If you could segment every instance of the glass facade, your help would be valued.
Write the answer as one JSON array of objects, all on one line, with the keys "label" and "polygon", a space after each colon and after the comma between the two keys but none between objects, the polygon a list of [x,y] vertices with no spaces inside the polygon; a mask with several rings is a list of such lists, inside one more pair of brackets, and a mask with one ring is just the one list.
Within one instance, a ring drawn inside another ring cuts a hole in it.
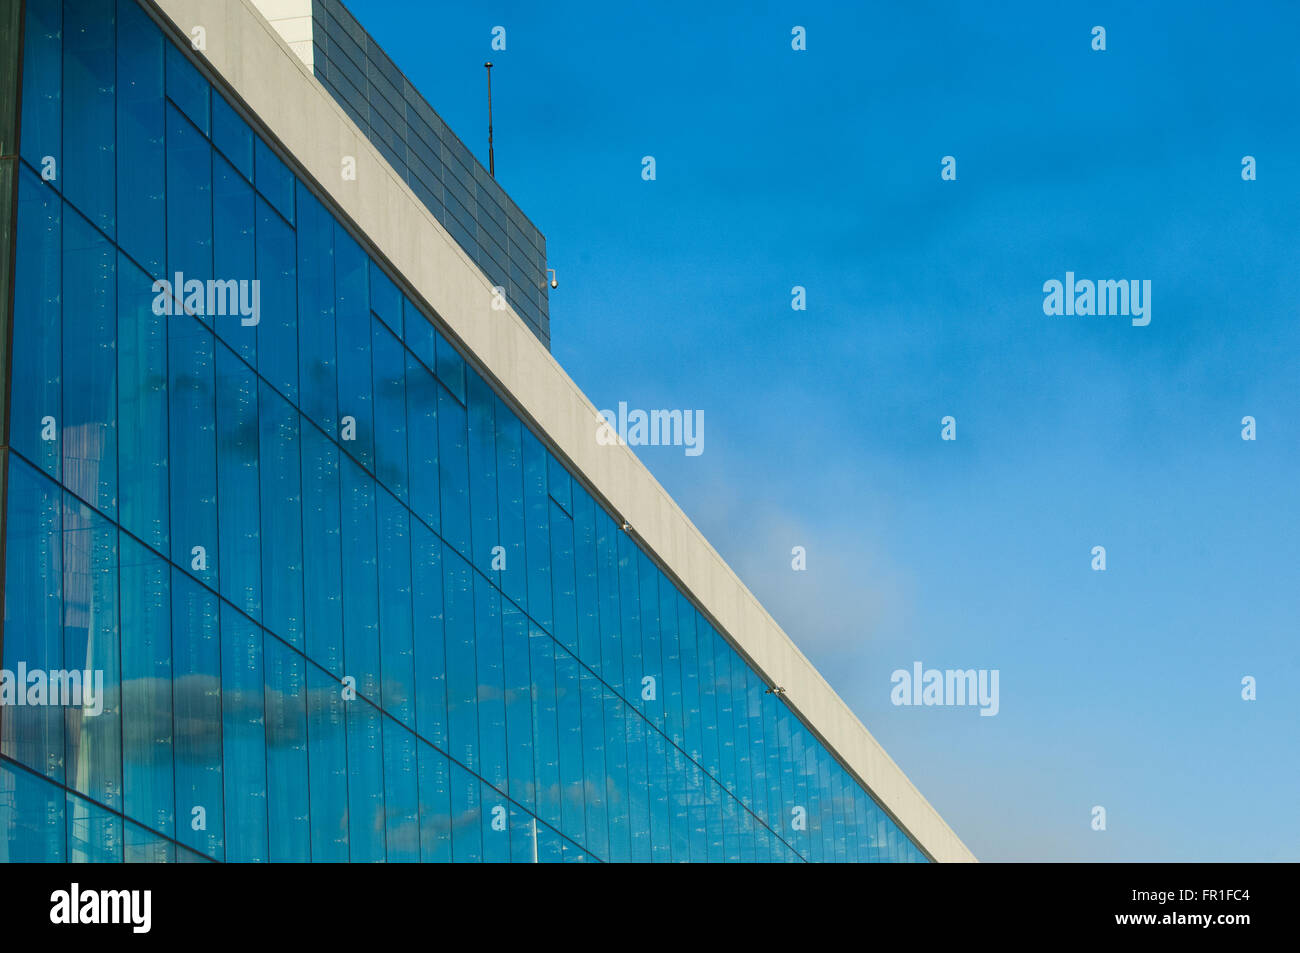
[{"label": "glass facade", "polygon": [[549,311],[545,237],[529,220],[339,0],[311,0],[313,74],[495,286],[504,288],[507,302],[549,349]]},{"label": "glass facade", "polygon": [[[926,857],[480,375],[135,0],[26,0],[4,570],[3,666],[6,673],[83,673],[103,685],[76,704],[42,704],[15,674],[0,710],[0,861],[920,861]],[[259,288],[256,309],[213,309],[212,287]]]}]

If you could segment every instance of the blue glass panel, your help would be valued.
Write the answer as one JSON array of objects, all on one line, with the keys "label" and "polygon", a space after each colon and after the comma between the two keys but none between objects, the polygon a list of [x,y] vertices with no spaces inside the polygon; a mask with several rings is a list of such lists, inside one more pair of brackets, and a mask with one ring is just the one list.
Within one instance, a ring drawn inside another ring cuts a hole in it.
[{"label": "blue glass panel", "polygon": [[21,103],[22,110],[20,139],[22,157],[38,170],[46,169],[54,182],[58,183],[58,166],[61,159],[62,92],[63,86],[62,48],[63,14],[61,0],[27,0],[24,21],[24,43]]},{"label": "blue glass panel", "polygon": [[741,848],[740,844],[741,830],[741,815],[745,811],[731,794],[727,794],[723,799],[723,863],[741,863]]},{"label": "blue glass panel", "polygon": [[597,581],[599,589],[599,624],[601,640],[599,672],[607,683],[621,690],[623,685],[622,644],[620,635],[622,620],[620,603],[617,538],[621,534],[607,513],[598,509],[596,513],[596,539]]},{"label": "blue glass panel", "polygon": [[382,862],[385,858],[385,812],[383,746],[379,711],[362,697],[346,701],[347,751],[348,830],[350,845],[350,860],[355,863]]},{"label": "blue glass panel", "polygon": [[754,862],[761,863],[770,863],[773,858],[773,840],[770,830],[763,825],[760,819],[754,817],[753,822],[753,838]]},{"label": "blue glass panel", "polygon": [[346,862],[349,858],[348,743],[345,706],[356,701],[344,702],[344,688],[339,681],[313,665],[307,665],[307,725],[310,809],[311,855],[312,862]]},{"label": "blue glass panel", "polygon": [[441,543],[433,533],[418,522],[412,522],[412,577],[416,727],[418,734],[444,749],[448,744],[448,725],[446,671],[444,639],[442,557]]},{"label": "blue glass panel", "polygon": [[833,798],[834,838],[834,858],[837,863],[844,863],[848,861],[844,807],[844,791],[845,779],[842,772],[837,766],[833,766],[831,774],[831,787]]},{"label": "blue glass panel", "polygon": [[94,225],[111,236],[115,230],[116,165],[115,153],[116,59],[115,0],[84,0],[64,5],[63,85],[63,158],[58,174],[64,194]]},{"label": "blue glass panel", "polygon": [[206,139],[174,106],[167,105],[167,278],[172,284],[172,294],[185,312],[206,317],[206,282],[213,277],[212,178],[212,150]]},{"label": "blue glass panel", "polygon": [[686,754],[698,763],[702,760],[703,750],[701,725],[700,668],[697,647],[696,623],[698,614],[687,600],[674,590],[677,604],[678,638],[682,677],[682,696],[683,728]]},{"label": "blue glass panel", "polygon": [[561,823],[561,783],[559,761],[559,743],[554,652],[554,641],[536,625],[529,625],[529,633],[532,686],[532,712],[538,817],[557,829]]},{"label": "blue glass panel", "polygon": [[665,729],[665,712],[670,681],[665,668],[661,644],[659,620],[658,581],[659,573],[642,550],[636,548],[641,640],[641,657],[643,668],[643,686],[645,676],[654,677],[653,698],[646,698],[646,689],[636,695],[629,696],[633,702],[661,732]]},{"label": "blue glass panel", "polygon": [[221,702],[225,803],[227,839],[226,859],[231,862],[264,862],[269,860],[268,835],[266,734],[264,704],[263,633],[254,623],[226,604],[221,605]]},{"label": "blue glass panel", "polygon": [[438,458],[439,486],[441,498],[442,534],[444,541],[462,555],[470,555],[470,514],[468,494],[468,456],[466,411],[446,390],[438,388]]},{"label": "blue glass panel", "polygon": [[255,233],[256,205],[253,189],[221,155],[215,155],[213,161],[214,221],[214,276],[222,283],[213,295],[216,312],[212,319],[216,333],[252,366],[256,366],[257,325],[261,319],[260,281],[255,284]]},{"label": "blue glass panel", "polygon": [[404,338],[403,297],[393,282],[372,259],[369,263],[370,279],[370,309],[399,338]]},{"label": "blue glass panel", "polygon": [[419,742],[417,753],[419,780],[420,844],[421,861],[427,863],[445,863],[452,861],[450,787],[450,764],[445,756],[426,743]]},{"label": "blue glass panel", "polygon": [[384,764],[385,841],[387,862],[419,863],[421,857],[421,850],[416,739],[411,733],[391,719],[385,718],[382,727]]},{"label": "blue glass panel", "polygon": [[901,861],[901,848],[899,831],[896,826],[891,823],[886,825],[885,832],[885,840],[886,844],[885,855],[888,862],[893,863]]},{"label": "blue glass panel", "polygon": [[258,389],[256,375],[222,343],[216,345],[218,477],[219,550],[221,555],[220,592],[225,599],[254,617],[261,616],[260,509]]},{"label": "blue glass panel", "polygon": [[602,684],[601,689],[605,728],[605,757],[606,771],[605,802],[607,806],[609,825],[609,847],[607,859],[612,862],[625,862],[629,860],[631,847],[630,820],[627,809],[628,795],[627,752],[625,720],[629,708],[608,686]]},{"label": "blue glass panel", "polygon": [[263,610],[262,622],[271,632],[302,650],[304,621],[303,592],[301,453],[298,412],[266,383],[260,383],[258,396],[259,466],[261,521],[265,531],[261,535]]},{"label": "blue glass panel", "polygon": [[64,283],[63,374],[77,386],[64,388],[64,417],[62,421],[63,485],[107,515],[115,516],[117,497],[117,366],[115,350],[116,329],[116,254],[112,245],[81,216],[65,204],[63,273]]},{"label": "blue glass panel", "polygon": [[343,421],[350,417],[355,421],[350,431],[340,422],[339,429],[345,451],[371,471],[374,465],[374,437],[371,342],[368,282],[368,260],[356,242],[336,223],[334,227],[335,265],[335,295],[338,371],[338,412]]},{"label": "blue glass panel", "polygon": [[[730,651],[719,636],[712,639],[713,671],[713,682],[718,730],[719,760],[716,776],[723,788],[729,795],[735,791],[735,733],[732,706],[730,664]],[[738,845],[735,840],[734,815],[727,806],[730,796],[723,799],[724,858],[729,861],[738,856]],[[806,797],[796,803],[806,806]]]},{"label": "blue glass panel", "polygon": [[210,110],[211,86],[177,45],[168,42],[166,53],[166,90],[168,98],[206,135],[210,132]]},{"label": "blue glass panel", "polygon": [[755,825],[753,817],[748,811],[741,807],[738,813],[740,821],[739,843],[740,847],[740,863],[756,863],[755,836]]},{"label": "blue glass panel", "polygon": [[308,780],[307,693],[305,664],[301,656],[274,637],[266,636],[264,640],[264,685],[266,736],[267,801],[269,849],[272,862],[304,862],[311,859]]},{"label": "blue glass panel", "polygon": [[[253,134],[249,126],[220,95],[212,97],[212,142],[245,178],[251,181],[253,177]],[[120,0],[126,4],[134,0]]]},{"label": "blue glass panel", "polygon": [[[17,676],[20,669],[48,671],[63,669],[63,582],[62,491],[48,479],[11,454],[9,461],[6,531],[3,669]],[[61,709],[46,705],[16,705],[6,708],[0,720],[0,752],[60,783],[65,779],[64,715]]]},{"label": "blue glass panel", "polygon": [[687,761],[680,748],[670,744],[668,748],[667,776],[668,804],[670,812],[671,858],[673,863],[684,863],[690,861],[689,773],[687,769]]},{"label": "blue glass panel", "polygon": [[495,406],[498,524],[499,543],[504,549],[505,566],[494,577],[507,597],[523,608],[527,605],[527,564],[526,560],[522,452],[522,424],[498,397]]},{"label": "blue glass panel", "polygon": [[343,608],[345,661],[344,674],[354,678],[357,692],[376,702],[381,696],[377,559],[375,484],[356,463],[346,457],[340,457],[341,490],[342,590],[347,596],[342,601]]},{"label": "blue glass panel", "polygon": [[169,837],[175,837],[175,807],[171,643],[170,568],[163,559],[124,534],[121,538],[120,592],[122,627],[122,700],[125,813]]},{"label": "blue glass panel", "polygon": [[435,369],[438,377],[449,390],[464,404],[466,398],[466,374],[467,370],[464,359],[446,339],[435,331],[437,365]]},{"label": "blue glass panel", "polygon": [[454,862],[481,862],[483,858],[482,831],[482,797],[478,778],[454,762],[450,765],[450,800],[452,827],[452,853]]},{"label": "blue glass panel", "polygon": [[[753,803],[753,792],[750,743],[746,693],[746,667],[736,654],[730,652],[731,685],[731,700],[734,723],[735,783],[733,790],[745,808],[750,809]],[[741,837],[742,858],[747,862],[752,862],[753,839]]]},{"label": "blue glass panel", "polygon": [[302,446],[303,541],[305,642],[308,656],[339,678],[344,676],[343,631],[341,596],[342,577],[339,464],[337,447],[314,427],[304,423],[301,428]]},{"label": "blue glass panel", "polygon": [[449,755],[471,770],[478,770],[478,690],[475,651],[474,608],[472,581],[473,573],[469,565],[455,553],[444,548],[442,557],[445,622],[445,639],[449,732]]},{"label": "blue glass panel", "polygon": [[603,695],[600,680],[585,668],[580,671],[583,790],[585,798],[585,836],[582,841],[594,855],[607,859],[609,851],[609,836],[607,819]]},{"label": "blue glass panel", "polygon": [[473,573],[474,605],[474,636],[479,734],[479,756],[478,773],[483,780],[500,790],[507,789],[507,752],[501,600],[499,592],[481,574]]},{"label": "blue glass panel", "polygon": [[471,511],[472,565],[495,581],[499,579],[493,565],[499,566],[497,546],[499,542],[497,519],[498,513],[495,432],[496,395],[478,375],[472,375],[469,385],[467,409],[468,429],[469,501]]},{"label": "blue glass panel", "polygon": [[806,795],[800,785],[800,774],[796,767],[796,739],[792,724],[793,717],[785,705],[781,704],[778,710],[777,726],[779,743],[783,752],[782,775],[782,803],[780,831],[785,840],[800,857],[807,856],[806,833],[795,829],[793,822],[796,808],[806,808]]},{"label": "blue glass panel", "polygon": [[574,530],[572,518],[552,500],[549,504],[549,524],[553,593],[553,635],[575,656],[579,651],[577,629],[576,580],[574,553]]},{"label": "blue glass panel", "polygon": [[61,322],[62,272],[62,204],[57,194],[25,166],[19,171],[18,226],[14,296],[12,353],[19,357],[12,361],[10,432],[13,447],[57,480],[61,475],[62,389],[62,343]]},{"label": "blue glass panel", "polygon": [[597,565],[598,561],[595,503],[580,487],[574,491],[574,557],[576,581],[577,644],[579,658],[596,673],[601,673],[601,634],[599,626],[600,596]]},{"label": "blue glass panel", "polygon": [[668,747],[667,741],[660,731],[649,728],[645,733],[650,826],[651,858],[656,863],[669,862],[673,859],[671,852],[671,813],[669,800]]},{"label": "blue glass panel", "polygon": [[103,807],[68,792],[67,797],[66,819],[68,863],[123,863],[123,819]]},{"label": "blue glass panel", "polygon": [[197,864],[208,864],[212,863],[211,859],[206,857],[187,848],[177,845],[176,848],[176,862],[184,864],[194,863]]},{"label": "blue glass panel", "polygon": [[161,276],[165,266],[165,164],[164,41],[162,35],[135,0],[116,0],[117,22],[117,105],[116,132],[118,244],[154,277]]},{"label": "blue glass panel", "polygon": [[746,713],[750,749],[749,754],[749,764],[752,778],[751,809],[760,821],[770,822],[768,803],[769,791],[766,774],[766,741],[763,730],[762,705],[764,685],[751,668],[744,666],[745,680]]},{"label": "blue glass panel", "polygon": [[784,807],[786,800],[782,789],[783,779],[783,760],[778,727],[778,696],[765,694],[765,689],[762,699],[766,765],[765,771],[768,787],[768,824],[779,834],[783,834],[783,825],[786,813]]},{"label": "blue glass panel", "polygon": [[530,660],[527,619],[522,612],[507,600],[502,600],[502,622],[506,725],[508,756],[508,781],[506,789],[512,799],[531,810],[535,810],[536,798],[533,751]]},{"label": "blue glass panel", "polygon": [[854,809],[853,792],[857,786],[837,763],[833,768],[834,774],[838,777],[836,797],[837,825],[837,837],[841,839],[837,844],[837,851],[839,862],[857,863],[856,820]]},{"label": "blue glass panel", "polygon": [[374,377],[375,411],[375,473],[380,482],[404,502],[408,499],[407,422],[406,391],[406,352],[396,337],[377,320],[372,320],[372,342],[371,355]]},{"label": "blue glass panel", "polygon": [[[67,773],[66,784],[109,808],[122,809],[120,650],[118,623],[118,590],[117,527],[65,492],[63,520],[63,590],[64,669],[81,675],[81,690],[68,693],[66,683],[60,693],[65,712]],[[55,702],[52,682],[50,702]]]},{"label": "blue glass panel", "polygon": [[807,758],[809,779],[809,797],[815,810],[809,811],[815,822],[809,824],[812,841],[810,854],[813,861],[822,863],[832,861],[831,850],[832,820],[830,810],[829,777],[823,775],[823,762],[820,747],[809,737]]},{"label": "blue glass panel", "polygon": [[403,338],[408,347],[431,372],[437,372],[437,334],[431,322],[410,299],[403,296]]},{"label": "blue glass panel", "polygon": [[622,651],[622,686],[617,685],[626,700],[634,707],[640,709],[646,704],[642,698],[643,680],[648,674],[643,663],[642,650],[637,549],[626,533],[619,532],[616,539],[618,562],[619,605],[621,610],[620,640]]},{"label": "blue glass panel", "polygon": [[528,599],[526,608],[533,619],[549,632],[553,631],[552,610],[551,551],[549,535],[550,515],[550,504],[546,486],[546,451],[535,436],[526,428],[522,431],[526,549],[528,584]]},{"label": "blue glass panel", "polygon": [[299,372],[298,361],[296,235],[259,197],[257,201],[256,264],[261,294],[261,315],[257,328],[259,373],[274,387],[289,400],[297,400]]},{"label": "blue glass panel", "polygon": [[631,841],[630,860],[639,863],[652,862],[650,783],[648,757],[647,732],[653,730],[639,713],[629,708],[625,715],[625,735],[627,743],[628,775],[627,810]]},{"label": "blue glass panel", "polygon": [[680,596],[670,582],[656,569],[653,574],[658,579],[660,656],[662,660],[664,723],[669,738],[678,748],[686,745],[682,711],[681,658],[677,628],[677,603]]},{"label": "blue glass panel", "polygon": [[414,663],[411,560],[412,546],[409,512],[390,494],[380,489],[378,493],[378,635],[380,643],[382,682],[381,703],[385,711],[407,726],[414,726]]},{"label": "blue glass panel", "polygon": [[177,839],[182,843],[217,860],[224,860],[224,831],[222,763],[221,660],[217,597],[177,569],[172,574],[173,705],[175,732],[175,764]]},{"label": "blue glass panel", "polygon": [[509,840],[510,848],[510,861],[514,863],[530,863],[537,862],[536,851],[537,846],[536,817],[512,802],[508,807]]},{"label": "blue glass panel", "polygon": [[566,842],[558,832],[544,824],[536,824],[534,830],[534,839],[539,863],[559,863],[565,859]]},{"label": "blue glass panel", "polygon": [[702,863],[708,860],[707,814],[705,796],[705,785],[711,783],[697,763],[687,762],[688,775],[687,784],[687,795],[690,831],[690,847],[689,858],[691,863]]},{"label": "blue glass panel", "polygon": [[126,820],[124,834],[124,863],[176,863],[176,845],[155,833]]},{"label": "blue glass panel", "polygon": [[722,800],[728,797],[715,780],[710,778],[705,781],[705,803],[707,850],[706,856],[709,863],[719,863],[724,861],[722,807]]},{"label": "blue glass panel", "polygon": [[548,467],[548,490],[551,496],[568,514],[572,515],[573,510],[572,495],[572,478],[566,469],[549,451],[547,455]]},{"label": "blue glass panel", "polygon": [[335,325],[334,267],[334,224],[319,202],[300,185],[299,190],[303,192],[300,202],[301,226],[297,232],[298,292],[298,355],[300,363],[299,381],[302,389],[300,404],[304,414],[330,435],[339,433],[338,386],[338,364]]},{"label": "blue glass panel", "polygon": [[412,511],[428,526],[436,530],[440,529],[440,489],[438,455],[438,385],[431,372],[408,354],[406,358],[406,436],[409,454],[409,471],[410,477],[409,500]]},{"label": "blue glass panel", "polygon": [[195,319],[183,315],[169,318],[169,374],[168,393],[170,404],[171,560],[213,587],[218,583],[218,537],[216,491],[215,353],[213,335]]},{"label": "blue glass panel", "polygon": [[714,644],[719,639],[713,628],[702,620],[694,642],[699,666],[699,718],[701,722],[701,738],[703,749],[701,765],[712,777],[718,777],[718,678],[714,670]]},{"label": "blue glass panel", "polygon": [[561,862],[568,863],[586,863],[592,860],[586,852],[569,840],[563,839],[560,845],[562,854],[561,858]]},{"label": "blue glass panel", "polygon": [[255,137],[254,156],[255,171],[254,181],[258,190],[283,217],[289,224],[295,224],[295,185],[297,180],[281,160],[260,137]]},{"label": "blue glass panel", "polygon": [[803,829],[795,829],[793,822],[793,816],[789,814],[791,821],[787,826],[791,833],[790,842],[805,860],[813,859],[813,828],[815,824],[815,806],[809,786],[809,777],[807,769],[808,754],[805,737],[802,727],[793,716],[790,716],[790,749],[795,792],[793,808],[802,810],[805,821]]},{"label": "blue glass panel", "polygon": [[120,484],[119,515],[122,526],[163,553],[169,551],[168,467],[167,316],[153,314],[151,280],[124,255],[118,255],[118,413],[121,425],[118,471]]},{"label": "blue glass panel", "polygon": [[890,861],[888,841],[888,831],[889,823],[883,812],[877,809],[873,812],[874,816],[874,822],[871,843],[871,850],[876,862],[884,863]]}]

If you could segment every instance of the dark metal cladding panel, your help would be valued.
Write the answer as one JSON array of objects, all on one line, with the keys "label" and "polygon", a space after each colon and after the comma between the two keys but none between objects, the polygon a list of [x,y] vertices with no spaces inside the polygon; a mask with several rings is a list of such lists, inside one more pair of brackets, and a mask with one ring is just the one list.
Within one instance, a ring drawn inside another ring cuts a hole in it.
[{"label": "dark metal cladding panel", "polygon": [[494,284],[506,286],[508,302],[549,349],[549,309],[544,237],[339,0],[312,0],[315,74],[384,157]]}]

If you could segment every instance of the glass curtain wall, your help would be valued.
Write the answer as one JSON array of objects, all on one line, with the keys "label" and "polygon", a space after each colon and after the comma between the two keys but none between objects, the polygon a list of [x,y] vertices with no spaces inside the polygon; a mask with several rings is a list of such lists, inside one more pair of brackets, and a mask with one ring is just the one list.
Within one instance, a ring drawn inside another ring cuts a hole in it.
[{"label": "glass curtain wall", "polygon": [[444,337],[134,0],[26,0],[6,536],[3,669],[102,675],[102,690],[74,705],[0,706],[0,861],[920,861],[922,853]]}]

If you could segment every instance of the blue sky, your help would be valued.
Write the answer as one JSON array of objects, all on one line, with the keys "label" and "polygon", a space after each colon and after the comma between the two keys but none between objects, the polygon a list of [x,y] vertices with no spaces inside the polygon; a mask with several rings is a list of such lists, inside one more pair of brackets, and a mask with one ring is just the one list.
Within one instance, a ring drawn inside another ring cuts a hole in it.
[{"label": "blue sky", "polygon": [[[553,354],[597,405],[703,410],[705,453],[642,447],[640,457],[981,860],[1300,860],[1300,514],[1296,263],[1300,258],[1300,138],[1295,4],[1073,3],[744,4],[724,12],[693,4],[349,2],[350,8],[479,158],[487,160],[483,60],[492,58],[498,180],[544,233],[561,286],[550,298]],[[918,660],[933,668],[999,669],[1001,711],[993,718],[969,708],[892,707],[889,674]],[[1043,282],[1070,270],[1082,278],[1151,280],[1153,320],[1043,315]],[[807,572],[790,570],[792,546],[807,547]],[[1107,547],[1107,572],[1090,569],[1092,546]],[[957,158],[957,181],[940,181],[942,156]],[[957,441],[940,440],[942,416],[957,418]],[[807,311],[791,310],[791,286],[807,288]],[[807,28],[807,51],[791,51],[792,26]],[[1258,700],[1241,700],[1242,676],[1258,679]],[[1242,181],[1242,156],[1256,156],[1258,180]],[[1257,418],[1258,440],[1241,440],[1242,416]],[[1107,28],[1107,51],[1091,50],[1092,26]],[[1107,831],[1091,830],[1092,806],[1107,808]],[[493,26],[506,27],[507,50],[489,49]],[[657,180],[642,181],[642,156],[655,156]]]}]

